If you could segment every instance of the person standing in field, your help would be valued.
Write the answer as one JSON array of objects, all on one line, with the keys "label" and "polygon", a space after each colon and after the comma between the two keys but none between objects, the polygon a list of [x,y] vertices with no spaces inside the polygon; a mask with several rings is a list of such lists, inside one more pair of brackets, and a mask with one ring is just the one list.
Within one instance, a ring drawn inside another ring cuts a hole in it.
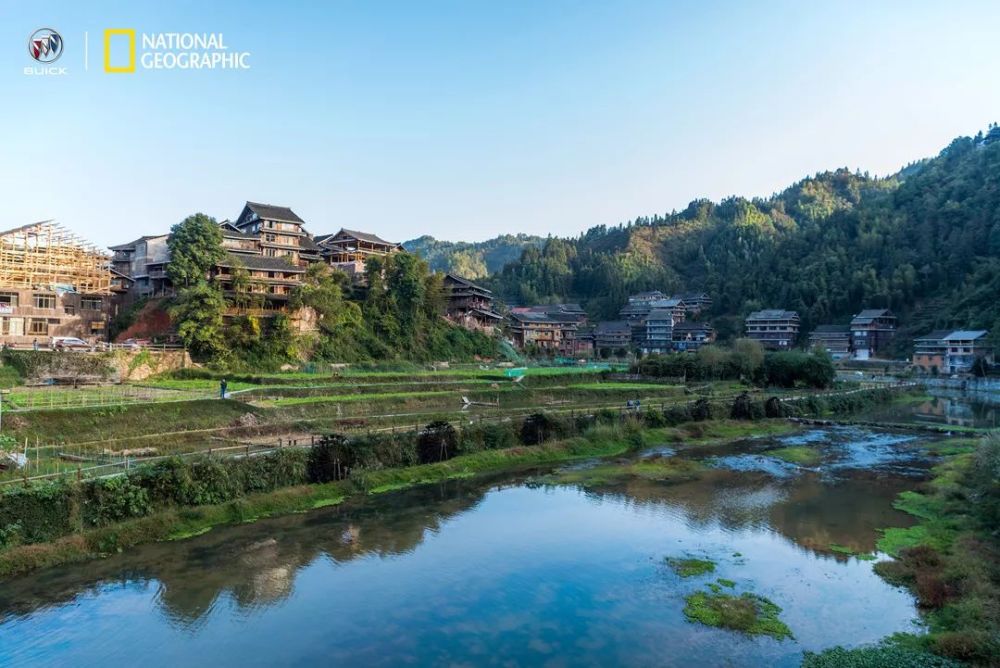
[{"label": "person standing in field", "polygon": [[227,391],[228,385],[226,378],[220,381],[220,398],[225,400]]}]

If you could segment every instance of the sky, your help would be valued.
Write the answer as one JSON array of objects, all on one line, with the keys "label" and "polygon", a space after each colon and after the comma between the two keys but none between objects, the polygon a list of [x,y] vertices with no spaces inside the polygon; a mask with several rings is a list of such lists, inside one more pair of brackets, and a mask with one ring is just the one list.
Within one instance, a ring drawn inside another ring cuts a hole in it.
[{"label": "sky", "polygon": [[[373,2],[85,2],[0,0],[0,188],[5,228],[45,219],[57,220],[101,247],[160,232],[194,212],[235,219],[246,200],[291,206],[316,234],[358,228],[398,242],[426,234],[449,240],[481,240],[503,233],[575,235],[590,227],[683,208],[693,199],[769,195],[812,173],[844,166],[884,176],[917,159],[934,155],[957,136],[974,134],[1000,118],[1000,2],[684,2],[513,0]],[[140,33],[221,33],[230,52],[249,52],[249,70],[145,70],[124,74],[103,72],[103,30],[129,27]],[[40,75],[27,51],[28,37],[38,28],[54,28],[63,37],[62,74]]]}]

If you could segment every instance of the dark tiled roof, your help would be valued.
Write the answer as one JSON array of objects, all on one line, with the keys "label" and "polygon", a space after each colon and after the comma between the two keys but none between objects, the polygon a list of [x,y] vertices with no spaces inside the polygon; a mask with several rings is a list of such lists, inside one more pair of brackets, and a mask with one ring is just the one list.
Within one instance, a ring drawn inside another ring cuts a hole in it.
[{"label": "dark tiled roof", "polygon": [[286,258],[282,257],[270,257],[259,255],[235,255],[227,252],[227,256],[223,261],[219,262],[219,266],[228,267],[233,267],[242,266],[252,270],[275,271],[280,271],[298,273],[304,273],[305,269],[294,265]]},{"label": "dark tiled roof", "polygon": [[480,309],[472,309],[471,312],[481,315],[483,317],[491,319],[500,320],[504,317],[499,314],[491,311]]},{"label": "dark tiled roof", "polygon": [[[330,241],[337,237],[344,236],[371,243],[393,246],[399,246],[398,243],[387,241],[373,234],[342,228],[339,232],[333,235],[322,235],[322,242]],[[321,238],[317,236],[317,241]]]},{"label": "dark tiled roof", "polygon": [[449,279],[462,286],[472,288],[491,293],[491,291],[465,278],[453,273],[445,273],[445,280]]},{"label": "dark tiled roof", "polygon": [[849,334],[850,330],[850,327],[846,325],[827,324],[823,325],[818,325],[812,332],[816,334],[825,333]]},{"label": "dark tiled roof", "polygon": [[646,317],[646,321],[653,320],[673,320],[674,312],[668,309],[655,309],[650,311]]},{"label": "dark tiled roof", "polygon": [[893,314],[887,309],[866,309],[857,314],[852,320],[852,324],[866,324],[878,318],[887,317],[894,318]]},{"label": "dark tiled roof", "polygon": [[674,332],[699,331],[711,332],[714,329],[707,323],[690,322],[685,321],[676,324],[674,327]]},{"label": "dark tiled roof", "polygon": [[942,339],[946,341],[965,341],[976,340],[984,337],[988,335],[988,330],[955,330]]},{"label": "dark tiled roof", "polygon": [[253,202],[247,201],[246,206],[263,219],[303,224],[305,222],[288,207]]},{"label": "dark tiled roof", "polygon": [[748,315],[747,320],[778,320],[797,319],[798,315],[797,312],[778,309],[767,309],[755,312]]},{"label": "dark tiled roof", "polygon": [[299,245],[302,250],[311,251],[317,252],[321,250],[320,246],[311,238],[307,237],[301,237],[299,240]]},{"label": "dark tiled roof", "polygon": [[940,329],[938,330],[933,330],[927,334],[916,337],[914,341],[941,341],[955,330],[945,329]]},{"label": "dark tiled roof", "polygon": [[604,334],[617,334],[622,335],[626,334],[631,335],[631,328],[628,322],[622,321],[607,321],[597,323],[595,330],[595,334],[599,335]]},{"label": "dark tiled roof", "polygon": [[558,322],[547,314],[543,313],[529,312],[513,312],[509,315],[512,320],[516,320],[520,322],[533,323],[550,323],[555,324]]},{"label": "dark tiled roof", "polygon": [[114,246],[110,246],[109,249],[114,251],[134,248],[139,243],[146,240],[169,236],[166,234],[161,234],[159,235],[145,235],[131,242]]},{"label": "dark tiled roof", "polygon": [[260,239],[259,234],[255,234],[245,233],[241,231],[232,224],[227,221],[219,225],[223,236],[228,238],[249,239]]}]

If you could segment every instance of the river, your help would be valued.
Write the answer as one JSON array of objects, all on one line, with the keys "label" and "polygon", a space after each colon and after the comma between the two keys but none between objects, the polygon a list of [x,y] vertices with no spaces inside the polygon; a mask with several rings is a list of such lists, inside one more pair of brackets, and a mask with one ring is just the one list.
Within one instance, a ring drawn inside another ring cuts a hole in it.
[{"label": "river", "polygon": [[[895,494],[918,485],[931,463],[921,437],[850,428],[830,428],[783,437],[751,439],[727,446],[674,451],[667,443],[635,457],[690,457],[710,467],[699,479],[669,482],[635,479],[586,486],[549,483],[542,470],[431,485],[302,514],[220,529],[186,541],[149,545],[104,560],[50,570],[0,584],[0,665],[67,665],[220,666],[391,665],[716,666],[797,666],[804,651],[872,642],[897,631],[920,632],[919,620],[912,595],[883,581],[872,570],[873,562],[841,552],[872,553],[880,526],[906,526],[911,520],[891,507]],[[735,581],[734,592],[755,592],[777,603],[794,639],[755,637],[689,622],[683,614],[684,597],[717,577]],[[681,578],[663,562],[669,556],[699,556],[716,561],[716,571],[706,578]],[[790,464],[767,454],[772,448],[793,446],[817,447],[824,459],[812,468]]]}]

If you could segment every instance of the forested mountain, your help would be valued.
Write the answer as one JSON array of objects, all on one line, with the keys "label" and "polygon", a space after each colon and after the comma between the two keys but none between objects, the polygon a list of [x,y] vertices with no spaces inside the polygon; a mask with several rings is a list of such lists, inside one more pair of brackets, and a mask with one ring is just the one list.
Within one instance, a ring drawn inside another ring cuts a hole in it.
[{"label": "forested mountain", "polygon": [[408,251],[419,255],[428,262],[432,270],[453,272],[470,279],[478,279],[500,271],[506,264],[517,260],[527,247],[540,247],[546,242],[543,237],[523,234],[513,235],[507,234],[481,242],[458,242],[440,241],[431,236],[426,235],[403,243],[404,248]]},{"label": "forested mountain", "polygon": [[638,219],[616,227],[595,227],[574,239],[550,239],[541,247],[531,247],[490,280],[497,293],[512,304],[558,300],[580,301],[593,318],[613,318],[630,293],[657,288],[666,292],[704,290],[713,296],[712,318],[722,337],[739,333],[745,313],[760,308],[796,309],[803,318],[803,333],[820,323],[845,323],[861,308],[888,307],[899,315],[904,335],[938,326],[966,326],[1000,331],[1000,127],[991,126],[989,134],[956,139],[935,158],[912,164],[891,177],[880,179],[842,169],[808,178],[767,199],[728,198],[718,203],[695,200],[684,211]]}]

